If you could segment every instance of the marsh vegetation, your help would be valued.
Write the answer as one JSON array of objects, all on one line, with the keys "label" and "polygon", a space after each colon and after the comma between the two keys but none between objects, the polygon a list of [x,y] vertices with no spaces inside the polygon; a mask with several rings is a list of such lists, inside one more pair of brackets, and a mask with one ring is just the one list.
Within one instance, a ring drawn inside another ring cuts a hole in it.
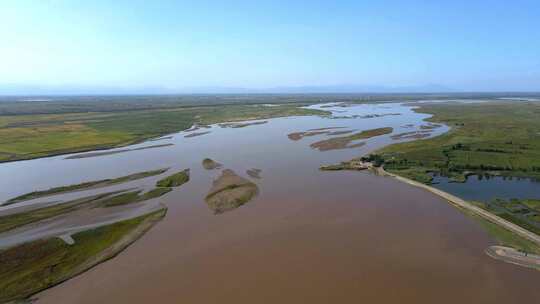
[{"label": "marsh vegetation", "polygon": [[213,160],[209,158],[205,158],[202,162],[202,165],[204,169],[209,170],[218,169],[222,167],[222,164]]},{"label": "marsh vegetation", "polygon": [[116,104],[98,101],[86,102],[50,102],[46,103],[32,102],[0,103],[0,162],[35,158],[47,156],[119,147],[162,136],[166,134],[188,129],[195,124],[201,125],[288,116],[309,115],[326,115],[324,111],[299,108],[303,104],[283,104],[277,107],[270,107],[254,104],[235,104],[207,105],[184,104],[176,102],[156,103],[147,100],[140,103],[123,101]]},{"label": "marsh vegetation", "polygon": [[181,171],[172,175],[166,177],[158,181],[156,184],[157,187],[178,187],[188,182],[190,178],[190,170],[189,168]]},{"label": "marsh vegetation", "polygon": [[234,171],[227,169],[222,171],[222,173],[220,177],[213,181],[211,188],[206,196],[205,200],[210,209],[214,211],[214,213],[219,214],[232,210],[241,206],[253,199],[259,192],[258,187],[256,184],[238,175]]},{"label": "marsh vegetation", "polygon": [[144,216],[81,232],[70,236],[74,241],[73,245],[66,244],[62,239],[54,237],[47,239],[38,240],[0,251],[0,298],[0,302],[4,302],[26,298],[37,292],[60,283],[114,256],[132,243],[165,216],[166,208]]},{"label": "marsh vegetation", "polygon": [[[362,270],[367,276],[388,275],[385,280],[397,279],[392,283],[421,279],[406,271],[387,271],[387,263],[404,257],[413,267],[428,267],[453,278],[471,267],[480,265],[503,280],[508,289],[516,290],[515,278],[519,273],[511,269],[501,278],[498,264],[483,260],[483,250],[494,243],[474,223],[463,221],[461,215],[424,192],[411,189],[392,180],[342,172],[326,174],[314,170],[323,163],[336,163],[344,156],[355,160],[321,168],[325,170],[365,170],[372,166],[386,165],[389,160],[386,155],[374,154],[356,158],[364,152],[393,142],[393,131],[400,136],[399,140],[415,140],[407,135],[423,134],[430,137],[447,131],[447,125],[422,122],[428,115],[413,112],[409,107],[397,104],[325,107],[334,114],[369,118],[337,121],[321,117],[303,117],[269,120],[261,126],[227,129],[211,126],[213,135],[184,139],[184,135],[208,131],[201,114],[191,128],[166,140],[175,144],[169,149],[151,149],[138,153],[127,153],[112,157],[64,161],[63,157],[53,158],[54,165],[42,159],[4,165],[3,176],[9,176],[18,168],[32,165],[44,171],[54,169],[60,179],[42,183],[31,178],[23,180],[38,189],[70,183],[70,172],[83,172],[91,183],[56,188],[65,190],[38,190],[26,198],[67,194],[75,191],[92,190],[88,193],[72,194],[5,207],[10,214],[0,219],[0,230],[6,238],[2,244],[14,257],[9,263],[21,269],[32,269],[36,279],[12,278],[29,282],[1,285],[25,295],[30,285],[38,286],[42,271],[37,267],[40,251],[32,248],[48,248],[50,242],[54,248],[82,245],[80,225],[90,225],[92,231],[113,225],[108,220],[124,222],[167,205],[175,207],[174,219],[156,233],[149,234],[142,244],[125,253],[129,258],[118,260],[46,293],[54,300],[71,291],[82,292],[94,278],[103,282],[103,290],[88,292],[88,300],[98,302],[102,299],[121,299],[127,293],[139,295],[157,291],[144,280],[138,280],[136,274],[147,270],[158,275],[163,271],[173,274],[179,281],[159,281],[159,287],[171,291],[171,296],[199,299],[200,293],[184,287],[183,282],[204,280],[211,278],[224,282],[223,278],[239,273],[233,281],[245,284],[241,276],[250,277],[249,271],[237,266],[250,261],[265,261],[250,264],[248,268],[261,266],[260,273],[267,273],[290,261],[290,254],[298,253],[297,257],[324,269],[316,273],[325,287],[328,279],[342,286],[357,272],[349,267],[361,259],[376,260],[380,268]],[[160,176],[123,185],[115,178],[99,179],[117,173],[164,167],[177,168]],[[488,221],[481,224],[498,233],[499,242],[525,251],[536,250],[535,245]],[[496,204],[510,214],[536,220],[535,201],[524,199],[517,203],[506,200]],[[365,147],[324,153],[313,152],[308,144],[333,139],[347,147],[368,142]],[[473,291],[484,295],[490,278],[483,273],[474,273],[470,280],[481,285]],[[293,249],[284,256],[275,255],[268,260],[268,245],[286,246]],[[189,269],[190,265],[213,264],[230,265],[232,271],[221,277],[223,268]],[[70,223],[46,235],[30,235],[48,224]],[[15,188],[5,199],[31,190],[5,180],[6,188]],[[143,263],[134,270],[129,262],[142,256],[158,260],[161,263]],[[395,244],[396,250],[377,249],[374,255],[369,243]],[[43,253],[43,264],[54,271],[63,268],[57,264],[49,267],[48,257],[55,254]],[[288,277],[297,282],[306,278],[293,272],[280,279],[289,284]],[[78,250],[73,256],[66,251],[60,253],[71,260],[86,258]],[[286,108],[291,105],[250,105],[251,108]],[[200,155],[213,155],[233,170],[220,170],[223,164]],[[321,254],[310,260],[306,250],[316,247]],[[197,255],[185,254],[201,248],[199,240],[203,240],[210,250],[199,250]],[[165,242],[162,233],[175,235],[175,242]],[[346,275],[334,275],[335,266],[348,270]],[[392,220],[392,229],[387,229],[387,222],[373,219],[382,217]],[[6,280],[13,275],[13,268],[5,268]],[[51,282],[58,280],[59,273],[51,272]],[[13,239],[21,237],[31,241],[13,243]],[[291,133],[288,140],[284,135],[296,129],[307,131]],[[449,268],[444,261],[460,261]],[[167,302],[167,297],[155,294],[159,301]],[[368,229],[378,234],[354,233]],[[297,140],[309,143],[292,147]],[[98,257],[103,255],[92,250],[88,253]],[[151,109],[151,111],[176,111],[171,109]],[[102,185],[120,185],[106,190]],[[461,248],[448,254],[446,248]],[[393,186],[400,190],[400,196],[395,195]],[[264,180],[258,167],[265,169]],[[347,252],[342,251],[343,244],[347,244]],[[399,254],[404,250],[410,253],[406,256]],[[441,241],[440,234],[449,236]],[[188,181],[194,185],[182,187]],[[467,239],[461,233],[467,230]]]},{"label": "marsh vegetation", "polygon": [[417,111],[435,115],[429,120],[436,123],[443,123],[453,127],[450,132],[434,138],[397,144],[386,147],[376,152],[383,157],[386,170],[426,183],[431,182],[430,172],[435,172],[441,175],[463,181],[466,174],[482,174],[487,173],[511,176],[540,177],[540,103],[526,102],[514,103],[493,102],[486,104],[461,104],[453,103],[431,104],[422,105]]},{"label": "marsh vegetation", "polygon": [[331,150],[352,148],[359,147],[365,144],[364,142],[351,143],[363,139],[368,139],[374,137],[391,133],[393,132],[393,127],[383,127],[385,128],[380,128],[365,130],[360,132],[345,136],[338,137],[334,137],[316,142],[311,144],[311,148],[316,149],[320,151],[326,151]]}]

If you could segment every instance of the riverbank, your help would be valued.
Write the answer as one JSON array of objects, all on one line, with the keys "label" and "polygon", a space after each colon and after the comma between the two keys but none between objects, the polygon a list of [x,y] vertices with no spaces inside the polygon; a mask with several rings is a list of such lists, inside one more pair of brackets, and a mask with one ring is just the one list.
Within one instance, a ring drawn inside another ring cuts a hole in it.
[{"label": "riverbank", "polygon": [[109,225],[76,233],[63,238],[54,237],[38,240],[0,251],[0,287],[0,302],[23,300],[36,293],[54,286],[72,278],[101,263],[114,257],[146,233],[166,215],[167,207],[161,209],[148,214]]},{"label": "riverbank", "polygon": [[493,258],[509,263],[521,266],[540,270],[540,255],[525,253],[519,251],[512,248],[507,247],[503,246],[491,246],[486,249],[486,254]]},{"label": "riverbank", "polygon": [[[300,103],[294,104],[288,103],[273,107],[257,104],[227,104],[192,107],[177,105],[173,107],[162,109],[135,109],[128,107],[121,109],[106,107],[100,111],[91,111],[47,114],[42,112],[38,113],[29,113],[23,112],[17,115],[0,115],[0,163],[23,160],[123,147],[153,139],[169,134],[185,130],[196,124],[208,125],[209,124],[237,122],[281,117],[313,115],[329,115],[327,111],[301,108],[307,104]],[[76,107],[78,103],[74,101],[71,107]]]},{"label": "riverbank", "polygon": [[540,236],[521,227],[497,216],[462,199],[451,194],[430,186],[392,173],[388,172],[381,167],[376,168],[377,174],[384,176],[389,176],[407,184],[427,190],[443,198],[456,207],[469,211],[491,222],[503,227],[508,230],[540,246]]},{"label": "riverbank", "polygon": [[447,125],[452,129],[448,132],[436,137],[393,144],[372,152],[382,159],[387,170],[423,183],[431,183],[433,173],[448,177],[457,182],[464,182],[468,175],[494,175],[535,178],[540,179],[540,102],[511,102],[493,101],[484,103],[441,103],[419,104],[413,111],[433,115],[427,121],[434,123]]},{"label": "riverbank", "polygon": [[[320,170],[326,171],[345,170],[369,170],[374,173],[381,176],[388,176],[409,185],[424,189],[446,200],[455,207],[477,216],[504,229],[505,229],[528,241],[533,243],[536,247],[540,249],[540,236],[534,233],[485,210],[449,193],[433,187],[387,171],[381,166],[376,166],[370,162],[356,159],[348,162],[343,162],[337,165],[331,165],[321,166]],[[513,264],[535,265],[535,263],[540,264],[540,255],[529,254],[523,255],[512,254],[511,260],[521,262]],[[503,256],[499,253],[500,259],[510,259]],[[521,252],[512,247],[515,252]],[[534,252],[538,253],[539,249]],[[490,256],[494,256],[493,252]]]}]

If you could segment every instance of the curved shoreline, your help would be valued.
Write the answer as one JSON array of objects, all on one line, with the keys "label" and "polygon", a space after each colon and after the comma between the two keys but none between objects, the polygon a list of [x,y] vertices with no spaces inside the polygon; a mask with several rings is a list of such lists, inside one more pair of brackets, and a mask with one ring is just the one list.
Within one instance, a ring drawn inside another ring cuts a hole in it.
[{"label": "curved shoreline", "polygon": [[515,249],[510,247],[502,246],[498,246],[497,245],[486,248],[485,253],[492,258],[516,265],[540,270],[540,256],[533,254],[526,254]]},{"label": "curved shoreline", "polygon": [[519,226],[478,207],[458,197],[441,190],[409,179],[389,172],[380,167],[375,169],[378,174],[384,176],[389,176],[407,184],[427,190],[443,198],[456,207],[467,210],[477,215],[514,233],[540,246],[540,236]]}]

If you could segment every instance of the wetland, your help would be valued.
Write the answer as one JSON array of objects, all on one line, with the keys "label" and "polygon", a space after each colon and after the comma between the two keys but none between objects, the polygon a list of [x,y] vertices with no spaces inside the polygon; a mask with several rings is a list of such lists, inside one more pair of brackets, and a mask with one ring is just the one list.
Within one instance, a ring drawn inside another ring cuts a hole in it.
[{"label": "wetland", "polygon": [[[488,227],[431,193],[388,177],[362,172],[342,170],[320,171],[320,166],[357,158],[394,145],[412,145],[418,138],[399,135],[409,131],[427,135],[421,141],[436,141],[457,132],[454,123],[437,120],[430,124],[434,114],[419,111],[417,107],[395,102],[380,104],[318,104],[299,107],[286,106],[265,107],[262,115],[253,115],[253,106],[243,109],[246,118],[217,121],[201,118],[196,121],[204,125],[205,136],[185,137],[198,131],[195,122],[187,126],[193,128],[151,140],[154,145],[168,145],[162,148],[141,149],[149,144],[144,142],[98,152],[112,152],[98,157],[76,158],[88,152],[0,164],[2,193],[0,246],[2,301],[31,297],[39,303],[119,303],[174,302],[181,298],[187,303],[251,303],[259,301],[327,303],[334,300],[386,303],[453,303],[462,301],[465,293],[469,301],[484,303],[532,302],[540,296],[538,288],[539,272],[502,262],[486,255],[485,248],[501,244]],[[508,197],[496,207],[517,210],[521,205],[536,211],[536,198],[527,196]],[[383,155],[383,161],[400,159],[398,153]],[[113,153],[128,148],[130,153]],[[45,179],[44,172],[55,172]],[[512,198],[524,200],[511,203]]]}]

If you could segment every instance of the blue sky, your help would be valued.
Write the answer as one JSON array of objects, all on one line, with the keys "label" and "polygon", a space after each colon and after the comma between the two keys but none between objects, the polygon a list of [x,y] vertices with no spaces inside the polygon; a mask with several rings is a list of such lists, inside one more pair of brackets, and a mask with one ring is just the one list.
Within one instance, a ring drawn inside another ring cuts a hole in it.
[{"label": "blue sky", "polygon": [[175,89],[194,87],[232,87],[255,88],[352,84],[371,86],[415,86],[435,84],[466,91],[515,90],[540,91],[540,1],[199,1],[37,1],[0,1],[0,84],[55,86],[99,86],[128,88],[161,87]]}]

